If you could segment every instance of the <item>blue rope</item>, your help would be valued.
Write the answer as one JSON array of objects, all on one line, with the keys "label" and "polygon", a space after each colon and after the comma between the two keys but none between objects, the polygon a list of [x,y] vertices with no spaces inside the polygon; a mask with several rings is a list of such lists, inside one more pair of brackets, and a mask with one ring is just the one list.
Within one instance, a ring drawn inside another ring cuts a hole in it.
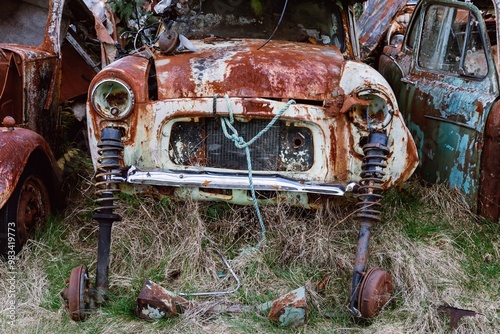
[{"label": "blue rope", "polygon": [[[263,221],[258,203],[256,197],[253,183],[250,150],[250,145],[252,144],[269,130],[283,114],[287,111],[291,104],[295,103],[294,99],[287,102],[287,103],[260,132],[247,142],[239,135],[237,130],[233,127],[234,117],[232,107],[228,96],[226,93],[225,98],[229,113],[229,118],[225,117],[221,117],[221,126],[225,137],[233,141],[237,148],[244,148],[246,154],[248,169],[248,178],[254,207],[256,211],[259,222],[262,232],[261,238],[254,248],[255,249],[259,248],[265,241],[266,237],[266,229]],[[218,97],[215,94],[214,100]],[[229,134],[228,127],[231,132]]]}]

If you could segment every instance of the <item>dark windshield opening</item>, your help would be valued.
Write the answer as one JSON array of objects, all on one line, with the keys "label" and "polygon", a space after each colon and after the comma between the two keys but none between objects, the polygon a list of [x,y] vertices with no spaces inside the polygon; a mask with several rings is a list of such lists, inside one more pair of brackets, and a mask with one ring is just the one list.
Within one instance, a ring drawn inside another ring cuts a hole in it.
[{"label": "dark windshield opening", "polygon": [[[214,1],[203,1],[199,4],[191,7],[192,13],[186,22],[178,22],[174,24],[175,29],[191,38],[211,36],[226,38],[248,38],[267,39],[274,31],[281,15],[283,9],[284,1],[269,0],[265,1],[260,1],[261,7],[256,8],[252,1],[242,0],[216,0]],[[324,45],[336,45],[344,52],[345,46],[344,31],[340,11],[333,1],[296,1],[290,0],[288,4],[282,21],[273,38],[275,40],[283,40],[305,42]]]}]

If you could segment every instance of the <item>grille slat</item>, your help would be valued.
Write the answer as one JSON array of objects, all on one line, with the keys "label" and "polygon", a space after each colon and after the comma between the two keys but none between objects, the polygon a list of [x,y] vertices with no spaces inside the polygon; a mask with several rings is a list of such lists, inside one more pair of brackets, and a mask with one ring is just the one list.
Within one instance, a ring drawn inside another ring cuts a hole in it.
[{"label": "grille slat", "polygon": [[[226,138],[221,128],[220,122],[212,119],[207,122],[207,135],[206,139],[207,147],[207,165],[211,167],[235,169],[247,169],[247,160],[245,150],[237,148],[232,140]],[[279,148],[279,141],[280,127],[276,123],[266,132],[250,146],[250,152],[252,169],[259,170],[277,170],[277,159]],[[233,125],[238,133],[245,141],[249,141],[255,136],[268,124],[268,120],[254,120],[246,123],[236,122]]]}]

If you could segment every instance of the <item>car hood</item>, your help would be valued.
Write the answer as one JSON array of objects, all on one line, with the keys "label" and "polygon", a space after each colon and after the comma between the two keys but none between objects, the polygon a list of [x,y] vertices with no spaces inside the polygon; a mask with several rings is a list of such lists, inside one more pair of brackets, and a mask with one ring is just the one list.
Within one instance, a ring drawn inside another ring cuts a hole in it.
[{"label": "car hood", "polygon": [[332,97],[332,93],[339,84],[344,57],[338,48],[292,42],[272,41],[260,49],[263,40],[237,40],[209,42],[201,41],[192,41],[196,48],[196,52],[167,55],[156,53],[155,62],[158,84],[158,99],[206,97],[220,96],[259,97],[286,99],[290,98],[317,101],[323,101]]}]

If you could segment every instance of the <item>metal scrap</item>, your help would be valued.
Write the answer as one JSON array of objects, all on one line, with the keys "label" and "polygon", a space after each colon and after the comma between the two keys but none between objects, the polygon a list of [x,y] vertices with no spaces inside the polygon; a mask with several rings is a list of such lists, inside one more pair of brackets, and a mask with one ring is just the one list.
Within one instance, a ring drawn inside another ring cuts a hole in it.
[{"label": "metal scrap", "polygon": [[176,316],[183,311],[184,308],[192,307],[193,304],[172,292],[149,280],[146,280],[140,293],[136,300],[136,313],[140,318],[148,320],[154,320],[166,317],[172,317]]},{"label": "metal scrap", "polygon": [[268,315],[268,319],[277,324],[284,327],[295,327],[303,325],[307,322],[308,316],[308,309],[306,292],[305,287],[301,287],[275,300],[271,303]]},{"label": "metal scrap", "polygon": [[442,305],[438,307],[438,312],[450,314],[450,326],[455,329],[459,328],[458,327],[458,321],[463,317],[473,317],[477,315],[476,311],[470,310],[466,310],[444,305]]},{"label": "metal scrap", "polygon": [[166,317],[174,317],[189,310],[193,310],[197,308],[205,307],[203,312],[207,314],[234,313],[246,313],[257,312],[266,314],[269,320],[284,327],[296,327],[306,323],[308,316],[308,309],[306,292],[305,287],[298,288],[275,300],[267,302],[256,307],[247,305],[234,304],[218,301],[213,302],[210,306],[206,307],[206,303],[198,303],[189,301],[177,294],[164,288],[150,280],[146,280],[140,293],[136,300],[136,312],[137,316],[143,319],[151,321]]}]

